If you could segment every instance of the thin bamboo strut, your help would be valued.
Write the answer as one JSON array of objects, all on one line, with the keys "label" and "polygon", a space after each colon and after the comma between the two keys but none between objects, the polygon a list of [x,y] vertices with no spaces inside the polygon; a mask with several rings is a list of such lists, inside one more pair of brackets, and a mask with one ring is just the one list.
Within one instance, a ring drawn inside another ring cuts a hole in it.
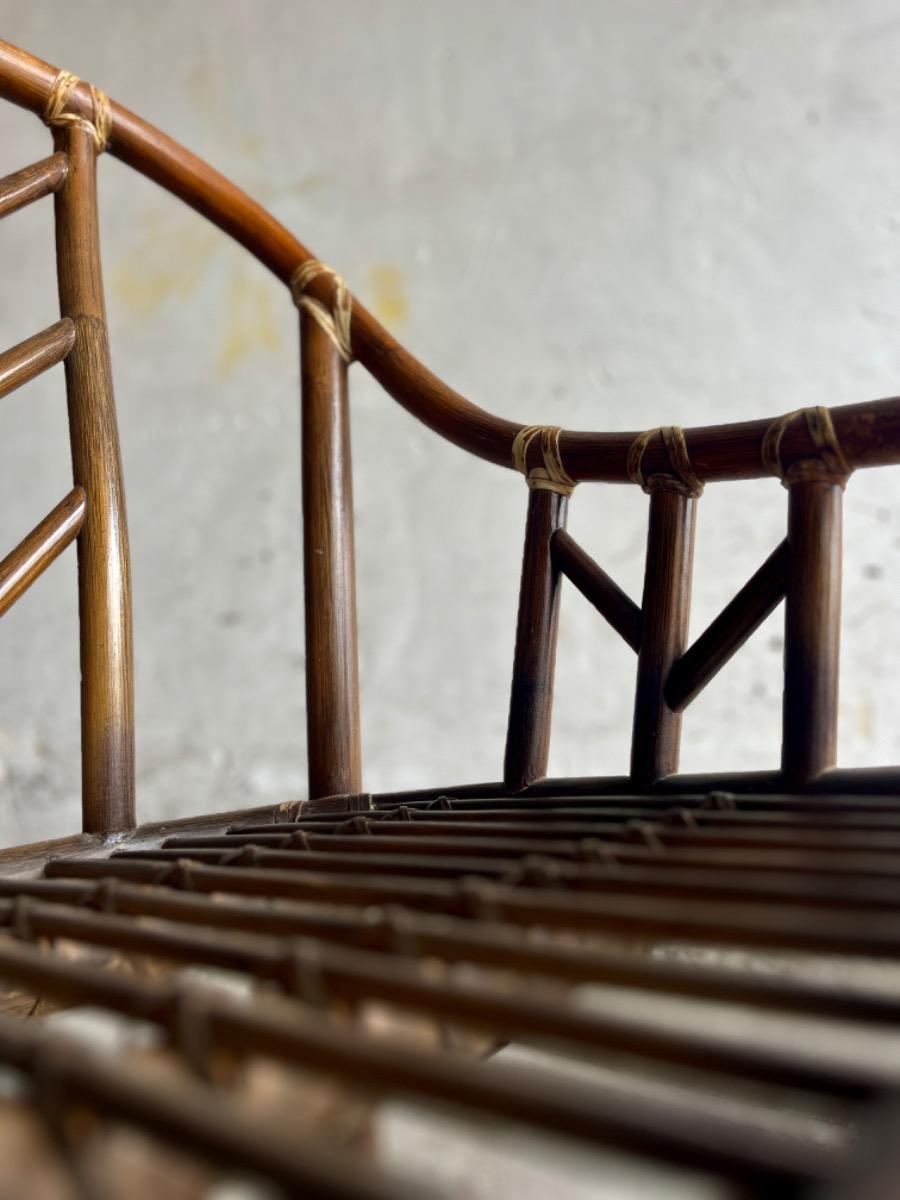
[{"label": "thin bamboo strut", "polygon": [[0,179],[0,218],[7,216],[35,201],[55,192],[65,181],[68,171],[68,159],[64,153],[56,153],[51,156]]},{"label": "thin bamboo strut", "polygon": [[553,536],[551,543],[551,553],[557,565],[576,587],[618,633],[632,649],[639,652],[641,640],[642,617],[640,608],[582,548],[565,530],[559,529]]},{"label": "thin bamboo strut", "polygon": [[476,1113],[491,1113],[571,1137],[651,1154],[673,1164],[711,1169],[764,1189],[767,1196],[795,1196],[800,1188],[832,1176],[841,1155],[752,1125],[741,1127],[685,1103],[636,1097],[622,1086],[568,1080],[557,1082],[543,1072],[496,1063],[471,1066],[423,1051],[413,1051],[386,1037],[372,1038],[313,1016],[311,1010],[262,1008],[183,988],[176,979],[160,984],[62,959],[23,945],[0,946],[0,976],[20,988],[61,1001],[97,1005],[160,1026],[194,1062],[198,1052],[184,1043],[202,1034],[200,1047],[221,1048],[242,1057],[265,1055],[308,1070],[322,1071],[376,1094],[410,1092],[464,1107]]},{"label": "thin bamboo strut", "polygon": [[667,702],[674,711],[682,711],[718,673],[783,600],[786,593],[789,549],[785,539],[707,628],[676,662],[670,672],[665,689]]},{"label": "thin bamboo strut", "polygon": [[35,527],[17,547],[0,562],[0,617],[9,609],[77,536],[84,520],[86,509],[86,495],[83,488],[76,487]]},{"label": "thin bamboo strut", "polygon": [[8,350],[0,354],[0,397],[6,395],[64,359],[72,348],[75,338],[75,326],[72,320],[66,317]]}]

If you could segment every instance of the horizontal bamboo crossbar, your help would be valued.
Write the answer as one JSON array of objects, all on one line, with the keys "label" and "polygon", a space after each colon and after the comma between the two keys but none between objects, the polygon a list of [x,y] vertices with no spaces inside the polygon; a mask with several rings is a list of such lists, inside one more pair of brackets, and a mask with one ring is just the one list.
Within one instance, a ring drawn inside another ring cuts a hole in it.
[{"label": "horizontal bamboo crossbar", "polygon": [[11,214],[31,203],[58,190],[65,181],[68,171],[68,157],[62,153],[57,153],[0,179],[0,218]]},{"label": "horizontal bamboo crossbar", "polygon": [[64,359],[72,348],[75,340],[75,324],[70,318],[65,318],[0,354],[0,397],[6,395]]},{"label": "horizontal bamboo crossbar", "polygon": [[0,562],[0,617],[9,609],[77,536],[84,520],[86,509],[86,495],[82,487],[76,487],[35,527],[17,547]]}]

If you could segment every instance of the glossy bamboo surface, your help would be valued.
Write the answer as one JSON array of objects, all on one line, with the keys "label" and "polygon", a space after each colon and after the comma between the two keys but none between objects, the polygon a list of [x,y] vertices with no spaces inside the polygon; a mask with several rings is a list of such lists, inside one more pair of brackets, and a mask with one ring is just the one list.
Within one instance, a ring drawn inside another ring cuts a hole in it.
[{"label": "glossy bamboo surface", "polygon": [[362,787],[352,484],[347,369],[330,339],[309,315],[301,311],[302,465],[308,760],[309,796],[316,797],[357,791]]},{"label": "glossy bamboo surface", "polygon": [[56,191],[65,180],[68,169],[68,161],[64,153],[56,153],[1,179],[0,180],[0,219],[39,199]]},{"label": "glossy bamboo surface", "polygon": [[82,487],[76,487],[29,533],[17,547],[0,562],[0,615],[6,612],[77,536],[85,517],[86,495]]},{"label": "glossy bamboo surface", "polygon": [[106,832],[135,826],[133,665],[130,566],[124,491],[100,260],[96,183],[96,153],[92,137],[80,127],[71,125],[56,133],[59,144],[66,147],[69,163],[66,181],[55,195],[57,270],[61,313],[75,325],[75,341],[65,360],[69,424],[74,482],[87,494],[87,510],[78,541],[82,735],[82,802],[84,830]]},{"label": "glossy bamboo surface", "polygon": [[75,340],[75,326],[72,320],[66,317],[53,325],[0,354],[0,396],[4,396],[63,360],[71,350]]}]

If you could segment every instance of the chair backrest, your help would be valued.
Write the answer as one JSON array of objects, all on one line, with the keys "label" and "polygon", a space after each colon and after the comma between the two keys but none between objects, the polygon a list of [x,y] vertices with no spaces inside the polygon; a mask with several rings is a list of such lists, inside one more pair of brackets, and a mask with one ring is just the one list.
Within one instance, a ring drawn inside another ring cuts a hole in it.
[{"label": "chair backrest", "polygon": [[[125,508],[98,246],[95,162],[105,149],[182,199],[250,251],[283,282],[300,312],[309,793],[313,800],[351,804],[362,792],[347,366],[357,361],[402,405],[437,433],[470,453],[523,474],[529,488],[510,708],[502,779],[488,786],[494,794],[536,793],[564,782],[568,791],[672,789],[841,790],[897,790],[899,770],[836,771],[836,748],[842,497],[847,478],[856,469],[900,462],[900,400],[804,410],[773,419],[689,429],[674,427],[627,433],[568,432],[553,426],[524,426],[493,416],[452,390],[401,347],[328,269],[266,211],[193,154],[92,87],[9,45],[0,42],[0,96],[40,115],[52,127],[56,153],[0,182],[0,216],[51,193],[55,196],[60,322],[0,356],[0,395],[64,359],[75,488],[0,565],[0,613],[12,604],[73,539],[78,545],[82,694],[83,828],[101,833],[135,824],[130,578]],[[563,576],[572,580],[635,651],[637,664],[630,777],[546,782],[559,597]],[[781,767],[744,776],[677,776],[682,711],[783,599],[787,602]],[[706,483],[770,476],[788,490],[787,537],[691,647],[687,639],[696,508]],[[631,483],[650,496],[643,597],[638,607],[564,530],[573,488],[584,482]]]}]

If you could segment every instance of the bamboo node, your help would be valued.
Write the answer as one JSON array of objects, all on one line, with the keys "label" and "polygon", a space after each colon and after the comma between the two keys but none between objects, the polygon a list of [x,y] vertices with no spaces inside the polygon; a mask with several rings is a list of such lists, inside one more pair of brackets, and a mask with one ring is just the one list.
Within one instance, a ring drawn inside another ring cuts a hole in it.
[{"label": "bamboo node", "polygon": [[419,940],[415,926],[415,920],[412,914],[400,905],[387,905],[381,911],[381,925],[385,932],[391,951],[398,956],[414,958],[420,955]]},{"label": "bamboo node", "polygon": [[[530,489],[547,491],[566,496],[571,495],[577,483],[567,472],[562,461],[559,443],[561,428],[557,426],[525,426],[517,433],[512,446],[512,460],[514,469],[523,474]],[[531,443],[540,437],[543,465],[528,470],[527,457]]]},{"label": "bamboo node", "polygon": [[338,825],[335,831],[337,835],[371,835],[371,830],[368,820],[363,816],[357,815]]},{"label": "bamboo node", "polygon": [[711,791],[705,798],[702,804],[702,808],[710,808],[715,810],[728,811],[734,811],[737,807],[736,802],[736,798],[734,794],[726,791]]},{"label": "bamboo node", "polygon": [[[829,409],[822,405],[792,411],[773,421],[766,430],[761,445],[761,458],[765,468],[780,479],[783,485],[788,488],[796,482],[817,480],[839,484],[844,487],[852,469],[840,444]],[[810,438],[817,452],[816,456],[796,461],[785,469],[781,456],[781,444],[786,431],[793,420],[800,416],[804,417]]]},{"label": "bamboo node", "polygon": [[248,844],[225,853],[218,864],[223,867],[244,866],[253,867],[258,865],[260,854],[259,847],[253,844]]},{"label": "bamboo node", "polygon": [[[290,279],[290,288],[296,306],[310,316],[328,336],[346,364],[353,362],[352,339],[352,296],[344,280],[331,268],[315,259],[310,259],[296,267]],[[306,291],[312,281],[321,275],[325,275],[333,282],[334,290],[331,310]]]},{"label": "bamboo node", "polygon": [[9,928],[13,937],[20,941],[33,942],[37,940],[32,924],[32,905],[31,898],[25,895],[18,895],[14,900],[9,922]]},{"label": "bamboo node", "polygon": [[[666,487],[693,498],[699,497],[704,489],[704,484],[694,470],[689,455],[683,429],[677,426],[661,426],[644,431],[635,438],[628,450],[626,460],[626,469],[629,479],[648,493],[656,487]],[[672,470],[668,472],[654,472],[649,478],[644,475],[642,467],[644,453],[649,443],[659,433]]]},{"label": "bamboo node", "polygon": [[640,841],[649,849],[653,851],[663,850],[663,844],[659,835],[659,824],[640,819],[635,819],[626,822],[626,827],[631,838]]},{"label": "bamboo node", "polygon": [[300,937],[293,940],[286,956],[287,982],[289,995],[314,1008],[328,1008],[329,996],[319,943],[312,939]]},{"label": "bamboo node", "polygon": [[118,895],[120,888],[120,881],[114,877],[106,877],[97,884],[90,895],[86,897],[83,903],[101,913],[113,914],[118,911]]},{"label": "bamboo node", "polygon": [[496,901],[496,889],[490,881],[477,876],[464,876],[459,882],[456,889],[462,908],[471,918],[490,922],[499,920],[501,916]]},{"label": "bamboo node", "polygon": [[93,114],[93,121],[77,113],[65,110],[71,95],[80,81],[78,76],[60,69],[49,91],[43,114],[43,120],[50,127],[75,126],[91,135],[98,154],[106,150],[109,144],[112,128],[112,118],[109,98],[103,91],[89,83]]},{"label": "bamboo node", "polygon": [[205,999],[186,986],[178,990],[175,995],[175,1016],[172,1040],[175,1048],[191,1071],[200,1079],[210,1079],[210,1060],[212,1045],[209,1009]]}]

